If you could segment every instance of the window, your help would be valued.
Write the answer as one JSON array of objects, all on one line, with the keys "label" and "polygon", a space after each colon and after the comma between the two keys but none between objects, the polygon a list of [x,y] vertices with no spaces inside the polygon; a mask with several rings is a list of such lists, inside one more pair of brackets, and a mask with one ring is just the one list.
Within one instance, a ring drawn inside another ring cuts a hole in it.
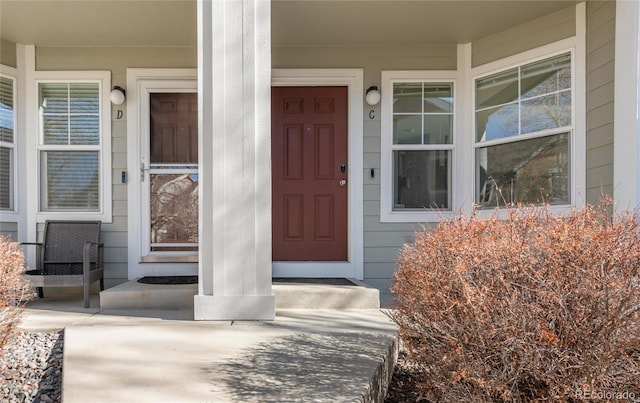
[{"label": "window", "polygon": [[475,79],[475,147],[476,203],[482,207],[490,208],[509,203],[538,204],[544,202],[551,204],[571,204],[570,152],[573,133],[572,104],[572,53],[564,53],[559,55],[519,66],[487,76]]},{"label": "window", "polygon": [[110,120],[108,97],[108,73],[80,72],[76,73],[58,72],[47,73],[67,76],[82,77],[72,80],[42,78],[37,81],[37,117],[38,125],[37,158],[39,170],[39,213],[49,218],[81,214],[110,222],[111,189]]},{"label": "window", "polygon": [[0,211],[7,212],[11,212],[15,211],[15,168],[16,148],[15,113],[15,79],[5,75],[0,75]]},{"label": "window", "polygon": [[383,197],[381,207],[383,214],[389,219],[411,216],[415,217],[429,213],[434,214],[444,211],[450,211],[452,207],[452,192],[455,114],[454,95],[454,80],[447,77],[443,79],[432,79],[434,71],[424,75],[412,72],[383,72],[383,113],[382,118],[383,136],[383,157],[388,162],[383,164],[381,189]]},{"label": "window", "polygon": [[[380,172],[380,222],[435,222],[459,212],[471,212],[476,205],[485,210],[478,213],[483,217],[494,213],[492,209],[510,204],[550,204],[554,213],[563,214],[568,206],[579,205],[586,196],[586,98],[585,94],[586,68],[584,35],[579,35],[477,66],[471,67],[472,44],[458,45],[458,69],[450,71],[382,71],[382,80]],[[376,178],[372,175],[370,184],[375,185]]]}]

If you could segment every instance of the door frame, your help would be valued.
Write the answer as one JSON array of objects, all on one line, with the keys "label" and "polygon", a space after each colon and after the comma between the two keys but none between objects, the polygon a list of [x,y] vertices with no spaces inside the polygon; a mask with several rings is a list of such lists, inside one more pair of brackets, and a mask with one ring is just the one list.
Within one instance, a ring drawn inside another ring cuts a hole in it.
[{"label": "door frame", "polygon": [[197,93],[197,69],[127,68],[127,117],[127,168],[128,216],[127,220],[128,238],[127,246],[128,252],[128,280],[151,275],[157,276],[181,274],[186,275],[197,275],[198,271],[197,256],[163,256],[156,259],[145,257],[145,247],[148,246],[149,234],[143,227],[145,221],[138,213],[146,199],[140,182],[141,170],[143,141],[148,141],[149,122],[143,116],[148,116],[150,106],[143,101],[148,100],[148,94],[151,90],[175,92],[183,89],[187,92],[193,91]]},{"label": "door frame", "polygon": [[291,262],[273,261],[272,266],[272,277],[338,277],[364,279],[363,255],[363,179],[364,175],[363,158],[363,99],[364,95],[363,80],[363,69],[272,69],[272,87],[303,86],[342,86],[347,87],[348,99],[348,123],[347,127],[348,165],[348,260],[344,262]]}]

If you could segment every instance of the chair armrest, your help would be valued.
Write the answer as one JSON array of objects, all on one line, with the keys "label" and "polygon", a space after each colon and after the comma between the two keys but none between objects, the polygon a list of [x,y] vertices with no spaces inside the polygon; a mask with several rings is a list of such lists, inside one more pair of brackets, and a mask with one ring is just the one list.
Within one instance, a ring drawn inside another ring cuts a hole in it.
[{"label": "chair armrest", "polygon": [[85,279],[88,279],[89,273],[91,268],[90,263],[91,265],[91,248],[94,246],[98,246],[98,252],[96,256],[96,268],[100,266],[102,255],[102,250],[103,246],[104,246],[102,242],[95,242],[85,241],[83,248],[83,274],[85,277]]},{"label": "chair armrest", "polygon": [[36,262],[36,270],[37,270],[42,273],[43,270],[42,263],[44,259],[44,244],[41,242],[19,242],[19,245],[31,246],[35,246],[37,247]]}]

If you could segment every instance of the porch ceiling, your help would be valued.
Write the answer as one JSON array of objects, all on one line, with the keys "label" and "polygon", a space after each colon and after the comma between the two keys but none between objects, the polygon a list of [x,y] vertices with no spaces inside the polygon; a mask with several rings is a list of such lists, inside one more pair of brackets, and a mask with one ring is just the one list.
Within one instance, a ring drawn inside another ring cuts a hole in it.
[{"label": "porch ceiling", "polygon": [[[510,27],[568,7],[578,2],[574,0],[544,1],[539,0],[459,1],[414,0],[410,1],[388,0],[272,0],[272,46],[383,46],[449,43],[464,43],[482,38]],[[196,46],[196,0],[0,0],[0,37],[8,41],[41,46]]]}]

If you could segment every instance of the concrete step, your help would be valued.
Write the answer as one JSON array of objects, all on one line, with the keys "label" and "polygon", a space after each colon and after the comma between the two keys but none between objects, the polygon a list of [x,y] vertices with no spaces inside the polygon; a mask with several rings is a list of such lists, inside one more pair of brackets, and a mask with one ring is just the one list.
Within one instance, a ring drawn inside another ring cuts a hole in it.
[{"label": "concrete step", "polygon": [[[274,279],[273,289],[276,299],[276,309],[376,309],[380,307],[380,298],[379,291],[358,280],[350,279]],[[172,285],[150,284],[143,284],[134,279],[100,292],[100,310],[142,309],[176,309],[193,308],[193,298],[197,291],[197,284],[176,284]]]}]

